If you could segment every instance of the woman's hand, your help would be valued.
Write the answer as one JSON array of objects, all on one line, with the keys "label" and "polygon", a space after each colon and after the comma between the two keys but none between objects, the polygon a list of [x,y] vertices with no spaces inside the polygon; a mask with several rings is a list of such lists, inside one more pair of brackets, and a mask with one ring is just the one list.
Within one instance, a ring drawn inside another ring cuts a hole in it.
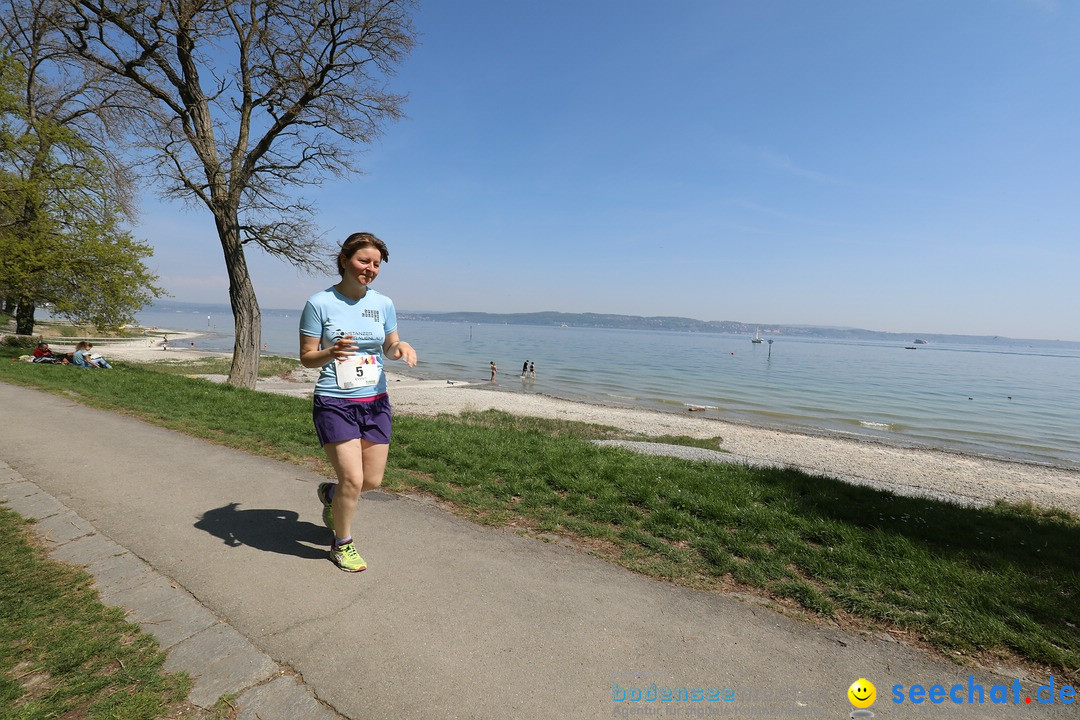
[{"label": "woman's hand", "polygon": [[396,360],[402,360],[410,367],[414,367],[417,363],[417,354],[411,345],[404,341],[396,341],[385,350],[386,355],[391,359]]},{"label": "woman's hand", "polygon": [[353,335],[346,335],[336,340],[329,350],[332,360],[342,361],[356,353],[356,345],[353,341]]}]

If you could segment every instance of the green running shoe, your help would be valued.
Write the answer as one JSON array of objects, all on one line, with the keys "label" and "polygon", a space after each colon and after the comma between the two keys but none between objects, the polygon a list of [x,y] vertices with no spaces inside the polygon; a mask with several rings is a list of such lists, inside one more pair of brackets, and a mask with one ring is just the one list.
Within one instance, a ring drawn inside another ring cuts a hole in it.
[{"label": "green running shoe", "polygon": [[317,490],[318,497],[323,506],[322,515],[322,519],[325,526],[333,532],[334,526],[332,504],[329,495],[329,490],[334,484],[325,482],[318,485]]},{"label": "green running shoe", "polygon": [[338,567],[347,572],[361,572],[367,568],[366,562],[363,559],[357,552],[352,541],[343,545],[335,547],[331,550],[331,559]]}]

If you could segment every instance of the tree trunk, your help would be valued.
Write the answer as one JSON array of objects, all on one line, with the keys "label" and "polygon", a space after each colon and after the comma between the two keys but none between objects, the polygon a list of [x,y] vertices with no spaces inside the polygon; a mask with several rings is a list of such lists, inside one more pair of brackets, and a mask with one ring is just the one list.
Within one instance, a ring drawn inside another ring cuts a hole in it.
[{"label": "tree trunk", "polygon": [[215,219],[224,254],[230,283],[229,294],[235,325],[235,337],[232,364],[227,382],[235,386],[254,389],[259,369],[261,333],[261,315],[254,289],[249,273],[240,237],[239,225],[236,210],[215,213]]},{"label": "tree trunk", "polygon": [[33,300],[24,297],[20,299],[16,308],[16,326],[15,333],[21,335],[32,335],[35,323],[34,317],[35,313],[36,305]]}]

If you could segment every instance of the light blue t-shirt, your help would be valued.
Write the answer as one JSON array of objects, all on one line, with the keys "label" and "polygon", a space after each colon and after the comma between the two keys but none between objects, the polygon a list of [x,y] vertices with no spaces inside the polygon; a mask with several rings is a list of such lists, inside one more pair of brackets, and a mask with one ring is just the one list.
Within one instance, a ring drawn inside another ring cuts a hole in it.
[{"label": "light blue t-shirt", "polygon": [[339,363],[333,360],[323,366],[315,387],[315,395],[346,398],[372,397],[386,392],[386,379],[383,370],[384,361],[382,349],[386,336],[397,329],[396,312],[392,301],[387,297],[369,288],[363,298],[354,301],[344,296],[332,286],[309,298],[302,313],[299,327],[300,333],[308,337],[319,337],[321,348],[328,348],[337,340],[346,335],[352,335],[359,355],[370,356],[370,362],[378,368],[378,382],[373,385],[344,389],[339,386],[337,374]]},{"label": "light blue t-shirt", "polygon": [[74,351],[72,359],[74,364],[80,367],[90,367],[92,363],[90,361],[89,357],[90,351],[81,349]]}]

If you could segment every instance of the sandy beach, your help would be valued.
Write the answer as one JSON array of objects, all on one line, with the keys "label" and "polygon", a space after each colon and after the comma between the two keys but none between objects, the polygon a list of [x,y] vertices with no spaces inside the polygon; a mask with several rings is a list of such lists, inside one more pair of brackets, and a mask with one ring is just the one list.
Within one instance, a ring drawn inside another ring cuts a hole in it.
[{"label": "sandy beach", "polygon": [[[966,504],[984,505],[998,499],[1063,509],[1080,516],[1080,471],[1026,463],[1015,463],[945,451],[901,447],[837,436],[820,436],[774,430],[687,415],[601,406],[533,394],[491,391],[483,386],[432,380],[417,380],[397,372],[387,372],[394,412],[424,416],[496,409],[518,415],[561,419],[609,425],[647,436],[684,435],[703,438],[722,437],[721,447],[733,455],[693,451],[691,457],[794,467],[810,472],[889,489],[901,494],[940,498]],[[160,334],[134,340],[102,341],[94,347],[111,360],[158,361],[229,355],[199,350],[197,333],[169,333],[169,350],[162,350]],[[300,369],[289,378],[269,378],[258,381],[258,390],[309,397],[318,371]],[[223,376],[207,376],[210,380],[223,381]],[[685,450],[672,447],[671,455]],[[55,349],[69,350],[57,343]]]}]

